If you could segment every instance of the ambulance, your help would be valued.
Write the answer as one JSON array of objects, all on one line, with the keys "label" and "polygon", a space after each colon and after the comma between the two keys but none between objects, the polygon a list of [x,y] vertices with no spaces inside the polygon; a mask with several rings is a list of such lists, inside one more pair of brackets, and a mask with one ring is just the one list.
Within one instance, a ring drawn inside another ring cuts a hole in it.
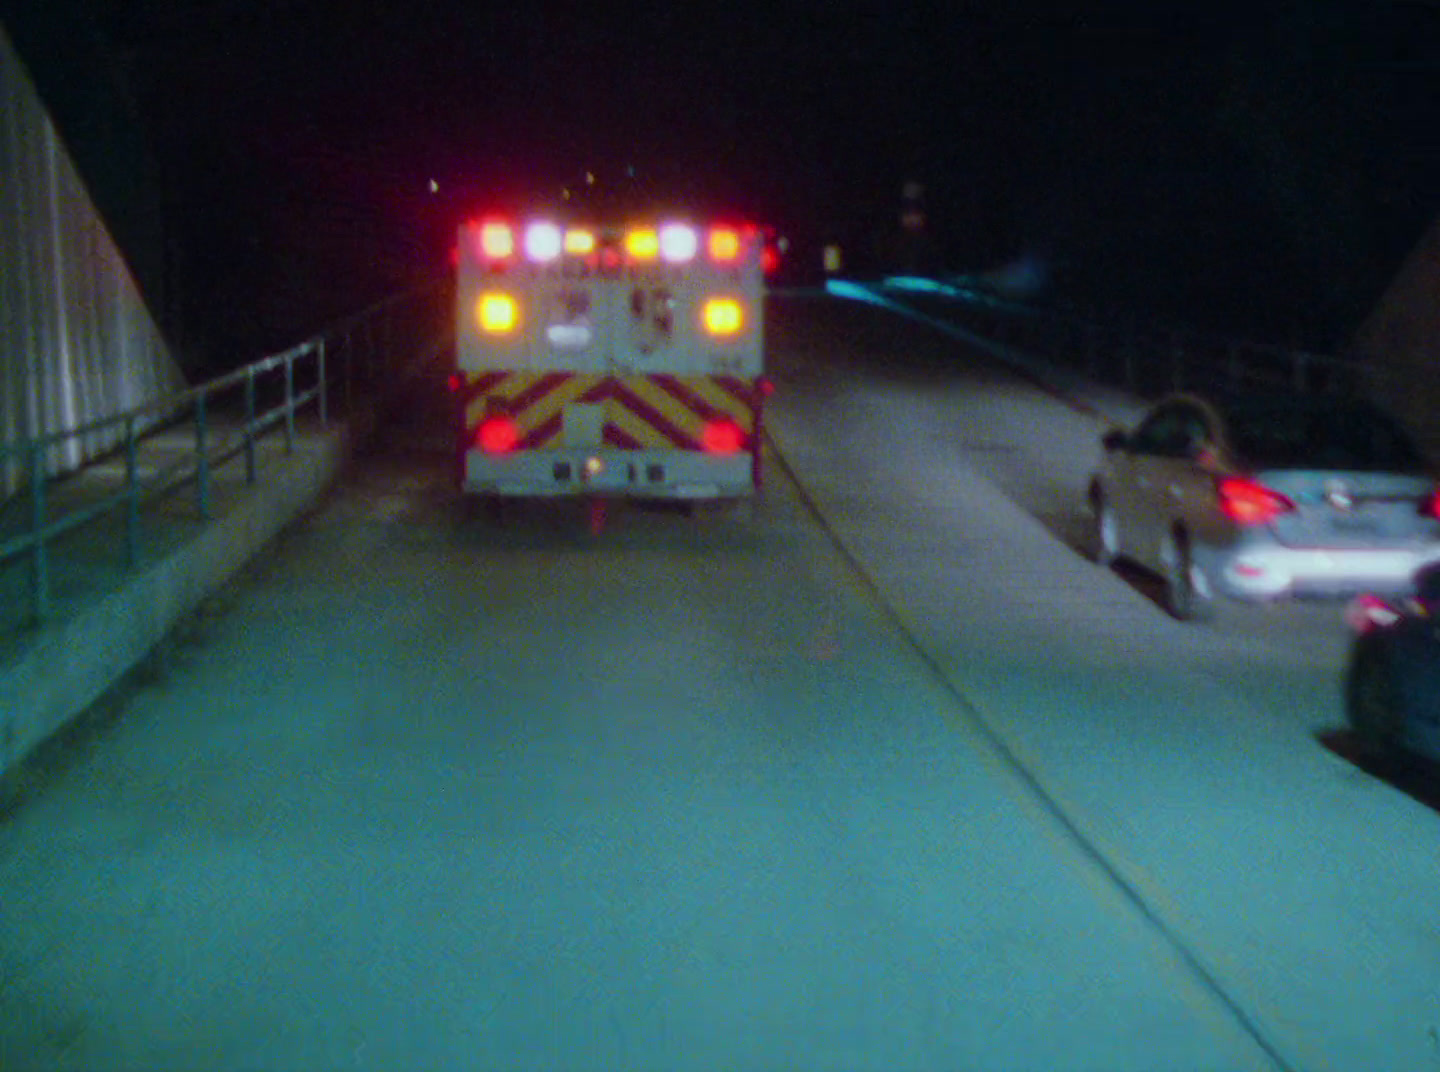
[{"label": "ambulance", "polygon": [[461,491],[495,500],[572,496],[590,502],[592,527],[599,524],[606,500],[744,500],[761,488],[762,409],[770,388],[763,371],[764,232],[755,226],[670,216],[611,221],[543,213],[477,218],[460,227],[456,255],[456,368],[450,384],[456,396]]}]

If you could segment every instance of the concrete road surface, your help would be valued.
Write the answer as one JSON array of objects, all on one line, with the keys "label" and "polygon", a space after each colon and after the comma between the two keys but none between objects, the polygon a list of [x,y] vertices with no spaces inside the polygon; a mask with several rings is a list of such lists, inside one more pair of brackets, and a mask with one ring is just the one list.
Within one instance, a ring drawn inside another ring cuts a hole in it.
[{"label": "concrete road surface", "polygon": [[[326,501],[191,622],[164,670],[0,825],[0,1069],[809,1069],[1178,1070],[1431,1067],[1434,916],[1413,878],[1436,858],[1435,815],[1325,754],[1291,717],[1253,709],[1218,670],[1233,649],[1313,683],[1321,671],[1268,646],[1266,625],[1197,641],[1122,580],[1097,573],[954,445],[952,415],[1071,413],[987,364],[959,377],[932,361],[956,349],[869,311],[798,299],[774,303],[775,435],[782,454],[756,513],[624,508],[597,539],[567,504],[520,509],[499,526],[455,500],[447,451],[422,400]],[[1000,459],[1000,431],[960,424],[970,453]],[[1359,843],[1346,863],[1390,872],[1329,874],[1322,851]],[[1065,474],[1031,474],[1061,520]],[[1237,796],[1262,762],[1274,777]],[[1310,835],[1275,852],[1274,831]],[[1372,995],[1354,1011],[1335,1003],[1350,993]]]}]

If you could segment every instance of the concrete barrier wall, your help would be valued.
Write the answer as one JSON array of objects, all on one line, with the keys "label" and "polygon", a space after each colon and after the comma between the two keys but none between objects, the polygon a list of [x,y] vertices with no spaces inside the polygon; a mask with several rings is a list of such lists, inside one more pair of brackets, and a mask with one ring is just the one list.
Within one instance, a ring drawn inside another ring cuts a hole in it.
[{"label": "concrete barrier wall", "polygon": [[39,744],[86,710],[164,639],[174,626],[316,500],[337,475],[350,447],[352,433],[342,424],[298,440],[294,452],[278,464],[268,465],[259,482],[245,490],[223,516],[215,518],[170,554],[130,575],[118,590],[98,595],[74,614],[42,628],[29,637],[17,658],[0,661],[0,776],[14,769]]},{"label": "concrete barrier wall", "polygon": [[[10,40],[0,28],[0,444],[85,424],[182,389],[186,385],[120,251],[114,243]],[[67,469],[115,444],[122,431],[117,428],[83,441],[73,440],[50,456],[52,472]],[[0,499],[16,490],[23,478],[23,459],[0,456]]]}]

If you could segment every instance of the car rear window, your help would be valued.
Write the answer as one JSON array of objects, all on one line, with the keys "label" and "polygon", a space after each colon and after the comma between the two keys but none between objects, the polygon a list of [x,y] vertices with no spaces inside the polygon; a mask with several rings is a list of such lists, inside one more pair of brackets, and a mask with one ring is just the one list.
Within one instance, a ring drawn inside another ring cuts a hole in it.
[{"label": "car rear window", "polygon": [[1367,405],[1341,403],[1329,406],[1255,404],[1239,406],[1228,413],[1229,432],[1235,451],[1254,467],[1399,472],[1420,472],[1426,469],[1424,459],[1404,431],[1384,414]]}]

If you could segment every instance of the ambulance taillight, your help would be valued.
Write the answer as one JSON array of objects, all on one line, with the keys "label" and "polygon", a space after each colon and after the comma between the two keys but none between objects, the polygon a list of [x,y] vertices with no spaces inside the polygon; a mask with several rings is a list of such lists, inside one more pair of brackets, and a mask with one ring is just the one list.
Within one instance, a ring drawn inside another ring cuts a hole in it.
[{"label": "ambulance taillight", "polygon": [[482,419],[475,430],[474,445],[487,453],[496,454],[508,453],[517,447],[520,437],[518,426],[513,418],[502,414],[493,414]]},{"label": "ambulance taillight", "polygon": [[746,438],[744,431],[736,422],[726,419],[709,421],[702,430],[701,443],[705,451],[714,454],[734,454],[744,449]]}]

